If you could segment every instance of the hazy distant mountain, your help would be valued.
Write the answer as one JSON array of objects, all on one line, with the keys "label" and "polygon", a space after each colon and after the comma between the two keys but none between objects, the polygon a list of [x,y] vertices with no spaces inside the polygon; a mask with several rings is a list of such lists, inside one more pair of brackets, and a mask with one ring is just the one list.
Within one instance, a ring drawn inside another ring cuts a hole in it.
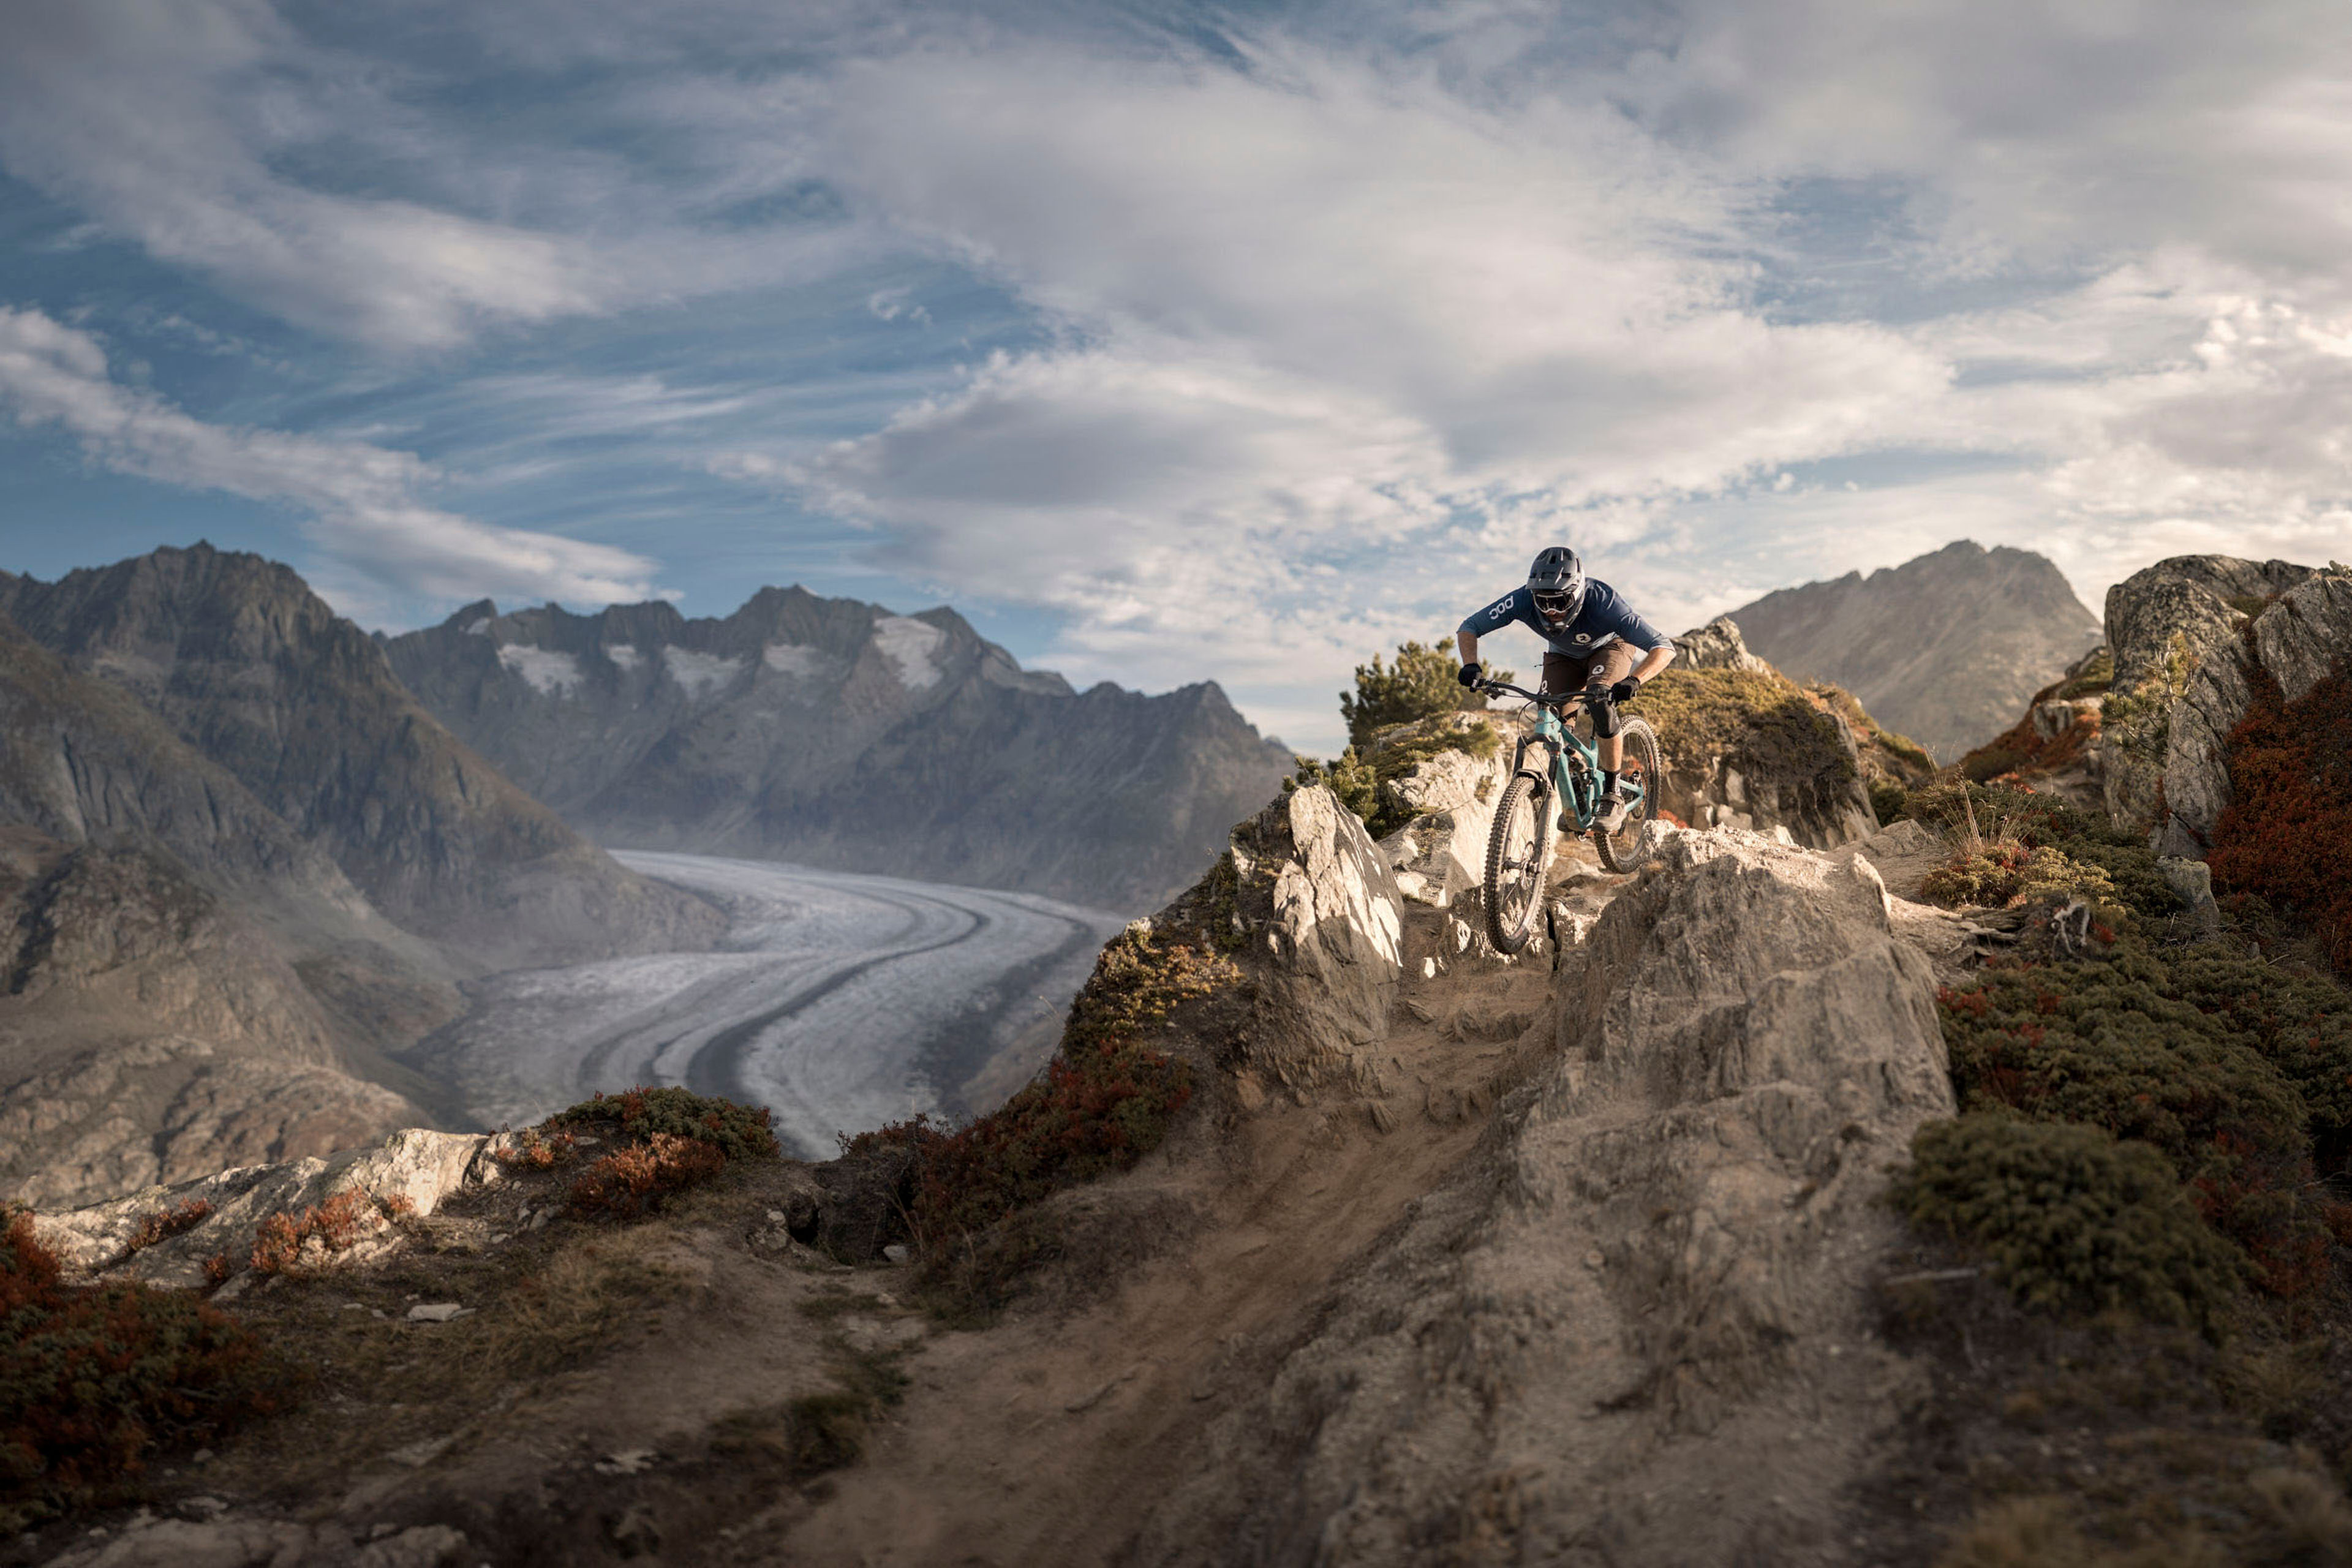
[{"label": "hazy distant mountain", "polygon": [[726,619],[688,619],[658,602],[576,616],[554,606],[503,614],[485,600],[434,627],[387,641],[393,668],[443,722],[580,828],[609,846],[709,852],[1034,891],[1099,907],[1145,910],[1188,883],[1222,850],[1230,825],[1261,806],[1290,768],[1286,751],[1249,726],[1213,683],[1150,697],[1104,683],[1080,694],[1055,674],[1026,671],[947,607],[906,617],[859,601],[820,598],[796,587],[763,590]]},{"label": "hazy distant mountain", "polygon": [[1751,648],[1794,679],[1832,681],[1853,691],[1879,722],[1924,744],[1947,763],[2006,729],[2027,700],[2102,638],[2099,620],[2082,604],[2055,565],[2036,552],[1960,541],[1899,566],[1778,591],[1731,612]]},{"label": "hazy distant mountain", "polygon": [[450,734],[404,689],[376,642],[321,602],[292,570],[254,555],[200,546],[164,550],[47,584],[0,573],[0,609],[74,668],[134,697],[193,749],[227,773],[303,841],[323,851],[385,917],[456,952],[478,972],[713,939],[722,922],[706,903],[625,871]]},{"label": "hazy distant mountain", "polygon": [[84,1199],[238,1164],[324,1153],[421,1119],[417,1105],[357,1073],[401,1079],[374,1056],[456,1014],[460,1002],[450,966],[422,942],[386,922],[324,855],[129,695],[72,670],[0,616],[0,1196],[49,1203]]}]

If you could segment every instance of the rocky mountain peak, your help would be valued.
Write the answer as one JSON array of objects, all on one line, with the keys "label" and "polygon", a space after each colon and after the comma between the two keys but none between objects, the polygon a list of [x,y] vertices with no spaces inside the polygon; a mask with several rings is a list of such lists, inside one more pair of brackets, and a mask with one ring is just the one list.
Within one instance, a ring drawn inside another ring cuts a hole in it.
[{"label": "rocky mountain peak", "polygon": [[2100,626],[2053,563],[2033,552],[1961,540],[1894,567],[1778,591],[1731,613],[1754,651],[1796,679],[1830,681],[1851,690],[1881,722],[1948,759],[2001,731],[2032,695],[2100,639]]}]

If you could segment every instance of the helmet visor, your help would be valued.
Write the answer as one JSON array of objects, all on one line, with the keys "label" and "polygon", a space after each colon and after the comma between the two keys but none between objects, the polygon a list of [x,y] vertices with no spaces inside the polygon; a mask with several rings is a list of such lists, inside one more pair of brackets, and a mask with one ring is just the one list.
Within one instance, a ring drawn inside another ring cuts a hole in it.
[{"label": "helmet visor", "polygon": [[1571,605],[1573,595],[1566,589],[1552,590],[1535,590],[1532,596],[1538,612],[1547,616],[1555,618],[1566,615]]}]

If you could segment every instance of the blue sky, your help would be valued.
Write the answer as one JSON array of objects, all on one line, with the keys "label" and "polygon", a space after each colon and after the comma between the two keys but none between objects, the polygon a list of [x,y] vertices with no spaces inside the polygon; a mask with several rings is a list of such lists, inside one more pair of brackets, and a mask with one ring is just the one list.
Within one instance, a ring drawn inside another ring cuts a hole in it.
[{"label": "blue sky", "polygon": [[365,625],[405,627],[478,596],[574,606],[667,594],[691,614],[724,614],[766,582],[918,607],[948,600],[1029,663],[1152,689],[1212,676],[1265,729],[1328,749],[1349,666],[1401,637],[1440,632],[1563,537],[1655,619],[1678,627],[1788,583],[1891,564],[1960,536],[2042,549],[2091,602],[2138,564],[2189,550],[2320,560],[2352,555],[2345,434],[2352,416],[2352,16],[2338,3],[1693,0],[1673,5],[927,5],[503,0],[367,8],[243,0],[0,0],[0,567],[44,575],[199,537],[284,558]]}]

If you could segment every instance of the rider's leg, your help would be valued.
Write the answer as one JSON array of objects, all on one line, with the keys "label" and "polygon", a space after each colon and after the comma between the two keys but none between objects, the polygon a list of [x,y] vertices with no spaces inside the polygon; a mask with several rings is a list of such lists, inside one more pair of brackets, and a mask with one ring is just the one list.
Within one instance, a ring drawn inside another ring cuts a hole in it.
[{"label": "rider's leg", "polygon": [[1619,714],[1603,694],[1617,682],[1628,677],[1634,667],[1633,652],[1622,642],[1611,646],[1590,663],[1587,689],[1595,699],[1591,704],[1595,728],[1597,758],[1601,775],[1600,797],[1602,825],[1612,831],[1622,818],[1619,782],[1623,749]]}]

